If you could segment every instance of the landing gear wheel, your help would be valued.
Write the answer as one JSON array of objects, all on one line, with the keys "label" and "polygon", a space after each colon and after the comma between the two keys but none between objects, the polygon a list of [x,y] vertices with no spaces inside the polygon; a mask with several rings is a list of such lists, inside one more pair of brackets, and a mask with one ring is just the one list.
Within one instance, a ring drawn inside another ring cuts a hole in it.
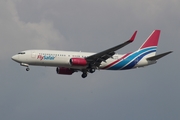
[{"label": "landing gear wheel", "polygon": [[28,67],[27,66],[26,71],[29,71],[31,69]]},{"label": "landing gear wheel", "polygon": [[94,67],[93,69],[92,67],[89,71],[90,73],[94,73],[95,71]]},{"label": "landing gear wheel", "polygon": [[81,76],[83,77],[81,78],[86,78],[87,77],[87,73],[83,73]]}]

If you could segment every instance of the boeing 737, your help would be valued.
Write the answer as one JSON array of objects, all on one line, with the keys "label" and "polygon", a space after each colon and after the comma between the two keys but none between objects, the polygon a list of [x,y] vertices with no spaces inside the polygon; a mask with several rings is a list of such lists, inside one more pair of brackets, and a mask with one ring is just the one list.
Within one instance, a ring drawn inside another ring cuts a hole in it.
[{"label": "boeing 737", "polygon": [[57,74],[67,75],[71,75],[75,72],[81,71],[82,73],[82,78],[86,78],[88,73],[93,73],[97,70],[124,70],[137,68],[146,66],[154,64],[158,61],[157,60],[173,52],[171,51],[167,52],[157,55],[156,54],[160,33],[160,30],[154,30],[144,43],[142,44],[138,50],[124,54],[118,54],[114,53],[119,49],[122,48],[130,43],[134,41],[137,31],[135,31],[131,38],[125,42],[116,46],[103,51],[98,53],[78,52],[69,51],[47,50],[30,50],[22,51],[12,57],[12,61],[13,60],[17,62],[22,66],[26,66],[26,71],[30,70],[29,66],[31,65],[38,66],[47,66],[56,67],[56,70]]}]

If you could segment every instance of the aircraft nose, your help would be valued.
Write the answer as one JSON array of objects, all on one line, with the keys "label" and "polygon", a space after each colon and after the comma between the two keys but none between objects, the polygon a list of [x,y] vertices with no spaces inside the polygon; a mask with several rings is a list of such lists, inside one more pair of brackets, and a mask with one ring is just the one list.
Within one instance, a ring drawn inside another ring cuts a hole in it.
[{"label": "aircraft nose", "polygon": [[14,57],[13,55],[11,59],[15,61],[18,61],[18,55],[14,55]]}]

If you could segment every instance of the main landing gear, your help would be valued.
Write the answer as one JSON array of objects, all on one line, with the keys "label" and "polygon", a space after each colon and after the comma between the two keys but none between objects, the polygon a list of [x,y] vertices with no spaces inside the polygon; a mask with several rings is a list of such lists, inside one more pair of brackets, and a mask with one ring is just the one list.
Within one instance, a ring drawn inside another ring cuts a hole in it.
[{"label": "main landing gear", "polygon": [[96,69],[95,68],[91,68],[89,69],[88,69],[84,71],[81,72],[83,72],[81,76],[82,78],[86,78],[89,71],[89,73],[94,73]]},{"label": "main landing gear", "polygon": [[93,69],[92,67],[89,71],[90,73],[94,73],[95,71],[94,67]]},{"label": "main landing gear", "polygon": [[87,76],[87,72],[83,72],[81,76],[83,77],[81,78],[86,78]]}]

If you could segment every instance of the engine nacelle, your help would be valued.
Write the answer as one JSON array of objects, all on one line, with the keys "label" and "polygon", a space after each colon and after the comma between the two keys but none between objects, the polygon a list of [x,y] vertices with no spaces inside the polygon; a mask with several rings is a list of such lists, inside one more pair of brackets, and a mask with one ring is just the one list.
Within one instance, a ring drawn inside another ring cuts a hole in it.
[{"label": "engine nacelle", "polygon": [[74,72],[75,71],[69,68],[61,67],[57,67],[56,70],[57,74],[70,75],[72,75]]},{"label": "engine nacelle", "polygon": [[82,58],[71,58],[70,60],[70,64],[73,66],[86,66],[87,64],[87,63],[86,59]]}]

